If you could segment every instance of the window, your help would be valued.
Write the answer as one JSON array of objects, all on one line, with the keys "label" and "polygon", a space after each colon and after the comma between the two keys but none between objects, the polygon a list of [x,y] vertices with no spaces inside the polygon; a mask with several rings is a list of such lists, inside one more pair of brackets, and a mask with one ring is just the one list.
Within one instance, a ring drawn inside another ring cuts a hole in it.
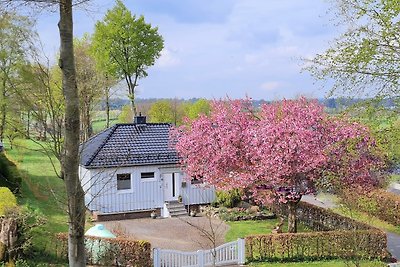
[{"label": "window", "polygon": [[122,173],[124,174],[117,174],[117,190],[126,190],[131,189],[131,174],[127,173]]},{"label": "window", "polygon": [[141,175],[141,179],[151,179],[155,178],[155,173],[153,172],[142,172]]}]

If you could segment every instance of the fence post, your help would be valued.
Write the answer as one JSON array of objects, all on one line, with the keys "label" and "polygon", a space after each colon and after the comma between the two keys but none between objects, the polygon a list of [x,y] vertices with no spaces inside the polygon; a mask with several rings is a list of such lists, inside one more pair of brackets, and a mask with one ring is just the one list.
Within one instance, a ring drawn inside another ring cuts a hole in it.
[{"label": "fence post", "polygon": [[198,266],[200,267],[204,267],[204,262],[205,262],[204,258],[204,254],[203,250],[198,250],[197,252],[198,262]]},{"label": "fence post", "polygon": [[245,239],[240,238],[237,240],[238,244],[238,264],[245,264]]},{"label": "fence post", "polygon": [[154,248],[153,251],[153,266],[156,267],[160,267],[161,263],[160,262],[160,253],[159,248]]}]

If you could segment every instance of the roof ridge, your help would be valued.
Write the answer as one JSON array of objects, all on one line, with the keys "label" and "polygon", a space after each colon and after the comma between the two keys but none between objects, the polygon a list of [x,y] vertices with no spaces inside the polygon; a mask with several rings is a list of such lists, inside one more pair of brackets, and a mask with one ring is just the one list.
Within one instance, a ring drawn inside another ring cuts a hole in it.
[{"label": "roof ridge", "polygon": [[166,123],[148,123],[144,124],[132,123],[118,123],[114,125],[121,126],[129,126],[144,125],[167,125],[172,126],[172,124],[170,123],[164,122]]},{"label": "roof ridge", "polygon": [[89,166],[97,155],[107,142],[110,138],[111,136],[115,131],[118,128],[119,124],[116,124],[109,128],[111,129],[110,132],[103,141],[97,149],[92,155],[86,163],[85,161],[85,166]]}]

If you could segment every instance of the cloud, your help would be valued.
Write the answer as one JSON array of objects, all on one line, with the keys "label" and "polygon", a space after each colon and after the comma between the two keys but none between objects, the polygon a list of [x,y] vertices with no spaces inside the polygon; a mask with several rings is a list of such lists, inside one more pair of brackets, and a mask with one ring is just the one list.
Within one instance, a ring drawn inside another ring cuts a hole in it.
[{"label": "cloud", "polygon": [[168,48],[164,48],[161,52],[161,56],[160,57],[156,62],[155,67],[162,68],[174,67],[180,65],[181,61],[177,56],[177,52]]},{"label": "cloud", "polygon": [[260,85],[261,89],[268,91],[275,91],[277,89],[281,88],[283,85],[283,83],[276,81],[271,81],[269,82],[265,82]]}]

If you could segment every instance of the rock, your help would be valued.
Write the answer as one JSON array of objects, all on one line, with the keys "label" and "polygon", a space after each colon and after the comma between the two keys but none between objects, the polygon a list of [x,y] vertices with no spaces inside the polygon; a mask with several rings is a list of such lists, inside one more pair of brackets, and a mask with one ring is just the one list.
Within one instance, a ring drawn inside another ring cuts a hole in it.
[{"label": "rock", "polygon": [[250,206],[252,207],[248,208],[248,212],[251,214],[255,214],[260,211],[259,207],[257,206]]}]

